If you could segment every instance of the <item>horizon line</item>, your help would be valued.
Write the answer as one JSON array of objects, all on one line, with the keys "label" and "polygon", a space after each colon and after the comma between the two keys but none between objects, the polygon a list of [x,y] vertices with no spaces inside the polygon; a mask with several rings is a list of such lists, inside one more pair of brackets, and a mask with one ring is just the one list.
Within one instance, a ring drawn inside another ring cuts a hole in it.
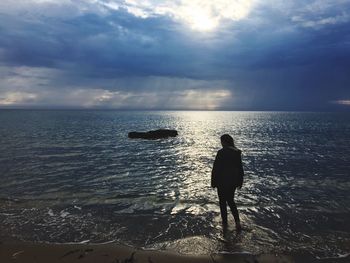
[{"label": "horizon line", "polygon": [[304,113],[311,112],[325,112],[323,113],[330,112],[328,113],[337,112],[350,112],[350,108],[346,107],[343,107],[335,109],[224,109],[226,108],[218,109],[160,109],[162,108],[157,109],[137,108],[133,109],[113,108],[94,108],[74,107],[76,108],[70,107],[0,107],[0,111],[9,111],[13,110],[24,111],[136,111],[182,111],[205,112],[263,112],[306,112]]}]

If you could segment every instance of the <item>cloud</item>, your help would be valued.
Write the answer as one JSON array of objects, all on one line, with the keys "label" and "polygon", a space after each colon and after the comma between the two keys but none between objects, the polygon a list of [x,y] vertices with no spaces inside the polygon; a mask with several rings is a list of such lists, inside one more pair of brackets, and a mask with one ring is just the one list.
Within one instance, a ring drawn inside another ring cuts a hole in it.
[{"label": "cloud", "polygon": [[338,104],[339,105],[350,106],[350,100],[334,100],[336,101],[331,101],[331,103]]},{"label": "cloud", "polygon": [[152,0],[146,1],[132,0],[118,1],[106,0],[48,1],[21,0],[16,2],[5,0],[0,2],[0,97],[3,105],[60,105],[64,107],[102,107],[129,108],[134,107],[163,108],[212,108],[239,109],[280,108],[297,109],[331,104],[327,101],[350,97],[347,87],[350,83],[348,69],[350,65],[350,24],[349,17],[350,3],[344,0],[332,1],[319,0],[309,1],[254,0],[250,1],[158,1]]},{"label": "cloud", "polygon": [[23,92],[4,92],[6,93],[2,93],[0,99],[0,106],[16,105],[27,104],[33,102],[35,103],[37,98],[37,95],[33,93]]},{"label": "cloud", "polygon": [[193,1],[179,0],[172,1],[166,0],[162,1],[154,0],[127,0],[123,1],[91,0],[79,0],[75,1],[63,0],[20,0],[15,2],[8,0],[3,0],[0,4],[0,10],[4,10],[8,13],[16,14],[30,11],[36,14],[59,17],[77,16],[88,13],[103,15],[107,15],[115,11],[125,11],[139,18],[144,19],[154,17],[165,16],[183,23],[196,30],[210,30],[215,28],[224,20],[228,20],[237,21],[247,17],[254,6],[255,0],[191,0]]},{"label": "cloud", "polygon": [[231,91],[227,88],[228,83],[224,81],[213,81],[197,80],[182,78],[149,77],[133,78],[116,78],[103,81],[96,79],[86,78],[70,79],[66,72],[60,70],[40,67],[0,67],[0,107],[33,107],[46,108],[50,107],[59,108],[98,108],[131,109],[135,108],[144,109],[160,109],[164,108],[173,109],[209,109],[207,110],[219,109],[232,102]]},{"label": "cloud", "polygon": [[0,102],[0,107],[10,108],[13,107],[26,107],[46,108],[50,107],[67,108],[101,108],[124,109],[164,109],[165,106],[167,109],[210,110],[221,109],[227,102],[231,100],[231,92],[228,90],[189,90],[161,92],[147,91],[138,92],[132,91],[113,91],[102,89],[76,88],[62,88],[59,90],[42,90],[38,89],[37,93],[21,91],[7,91],[1,93]]},{"label": "cloud", "polygon": [[101,15],[108,13],[108,9],[102,5],[97,1],[93,0],[28,0],[19,0],[15,1],[9,0],[0,0],[0,10],[4,13],[10,15],[17,15],[24,16],[29,21],[36,21],[41,19],[39,18],[44,16],[58,18],[56,17],[64,18],[81,15],[85,13],[93,13]]},{"label": "cloud", "polygon": [[211,30],[218,26],[223,19],[236,21],[245,18],[253,7],[254,1],[252,0],[214,0],[216,1],[208,0],[196,0],[188,1],[184,0],[172,1],[153,1],[127,0],[123,6],[131,13],[142,18],[146,18],[150,16],[165,15],[172,17],[188,25],[193,29],[202,31]]},{"label": "cloud", "polygon": [[291,14],[291,20],[301,26],[307,28],[312,28],[318,30],[328,26],[333,26],[339,24],[344,24],[350,22],[350,17],[349,12],[350,2],[347,0],[339,0],[335,1],[325,0],[315,0],[305,4],[301,7],[294,10],[293,14]]},{"label": "cloud", "polygon": [[220,109],[227,105],[227,103],[232,103],[232,95],[230,90],[222,90],[218,89],[208,90],[193,90],[185,90],[171,95],[168,99],[168,104],[170,104],[170,108],[177,109],[206,110],[215,110]]},{"label": "cloud", "polygon": [[350,21],[350,15],[346,13],[343,13],[343,14],[330,17],[326,17],[320,18],[313,20],[307,19],[303,17],[299,16],[296,16],[292,17],[292,21],[296,22],[300,24],[304,27],[308,27],[316,29],[318,29],[323,26],[330,25],[344,24]]}]

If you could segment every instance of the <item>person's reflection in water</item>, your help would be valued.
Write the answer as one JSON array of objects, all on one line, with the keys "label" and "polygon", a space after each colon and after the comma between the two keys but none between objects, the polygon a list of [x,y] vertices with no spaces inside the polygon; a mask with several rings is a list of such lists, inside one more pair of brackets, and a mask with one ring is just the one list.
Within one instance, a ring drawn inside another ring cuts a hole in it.
[{"label": "person's reflection in water", "polygon": [[227,203],[234,217],[237,231],[240,231],[242,228],[240,222],[239,214],[234,200],[234,196],[236,188],[241,188],[243,183],[243,176],[244,174],[241,157],[241,150],[237,149],[234,145],[234,141],[232,137],[227,134],[221,135],[221,143],[223,148],[218,151],[215,159],[212,171],[211,180],[211,186],[217,189],[219,200],[222,222],[224,229],[227,229]]}]

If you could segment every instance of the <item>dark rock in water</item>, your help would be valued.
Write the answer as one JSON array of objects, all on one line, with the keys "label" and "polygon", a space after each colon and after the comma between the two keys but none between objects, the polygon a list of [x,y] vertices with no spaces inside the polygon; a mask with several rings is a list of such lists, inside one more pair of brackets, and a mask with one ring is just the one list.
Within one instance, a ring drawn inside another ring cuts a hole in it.
[{"label": "dark rock in water", "polygon": [[129,138],[134,138],[151,139],[156,139],[172,137],[176,137],[178,134],[179,133],[175,130],[161,129],[152,131],[144,132],[130,132],[128,135]]}]

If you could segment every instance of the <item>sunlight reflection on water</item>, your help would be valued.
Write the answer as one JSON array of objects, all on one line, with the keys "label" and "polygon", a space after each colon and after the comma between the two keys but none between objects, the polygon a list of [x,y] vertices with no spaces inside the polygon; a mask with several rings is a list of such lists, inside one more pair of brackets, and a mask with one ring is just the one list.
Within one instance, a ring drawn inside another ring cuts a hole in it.
[{"label": "sunlight reflection on water", "polygon": [[[346,251],[350,229],[344,223],[350,216],[350,205],[347,195],[350,189],[348,174],[350,166],[350,116],[346,114],[257,112],[129,112],[95,111],[0,111],[0,134],[2,139],[0,153],[0,217],[2,238],[12,237],[27,240],[58,242],[76,242],[87,239],[96,242],[117,240],[139,246],[158,247],[181,247],[179,239],[200,236],[212,242],[211,249],[215,250],[256,252],[306,249],[316,254],[334,254]],[[210,186],[210,173],[216,152],[220,147],[219,137],[224,133],[231,134],[242,151],[246,176],[243,189],[237,192],[237,200],[242,216],[243,223],[247,228],[244,236],[236,236],[234,229],[230,229],[231,236],[226,239],[222,236],[216,192]],[[129,140],[126,133],[133,130],[144,131],[159,128],[173,128],[179,131],[179,137],[163,140]]]}]

